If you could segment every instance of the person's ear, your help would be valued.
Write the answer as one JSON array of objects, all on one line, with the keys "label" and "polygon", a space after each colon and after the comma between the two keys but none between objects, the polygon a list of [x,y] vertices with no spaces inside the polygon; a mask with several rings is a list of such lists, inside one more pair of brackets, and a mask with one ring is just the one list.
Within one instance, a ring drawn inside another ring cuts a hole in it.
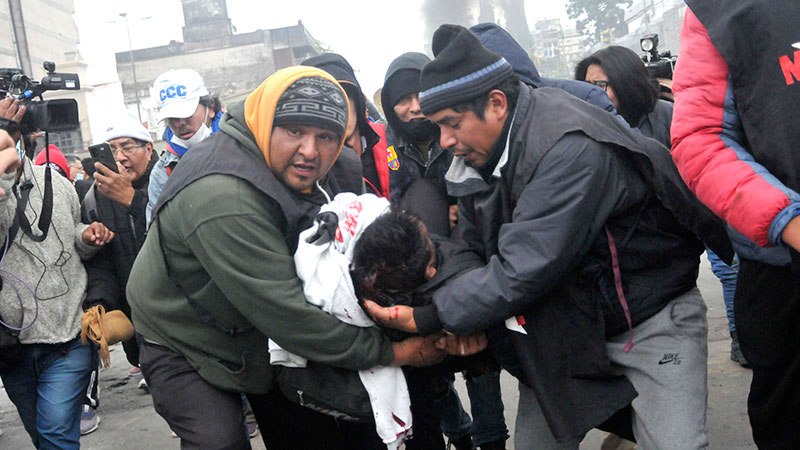
[{"label": "person's ear", "polygon": [[435,266],[431,265],[426,268],[426,273],[425,275],[427,280],[430,280],[434,278],[437,272],[437,270]]},{"label": "person's ear", "polygon": [[207,115],[205,124],[209,127],[213,124],[216,114],[215,109],[210,106],[206,106],[207,110]]},{"label": "person's ear", "polygon": [[487,116],[496,117],[504,122],[508,111],[508,101],[505,93],[497,89],[495,89],[489,92],[486,108]]}]

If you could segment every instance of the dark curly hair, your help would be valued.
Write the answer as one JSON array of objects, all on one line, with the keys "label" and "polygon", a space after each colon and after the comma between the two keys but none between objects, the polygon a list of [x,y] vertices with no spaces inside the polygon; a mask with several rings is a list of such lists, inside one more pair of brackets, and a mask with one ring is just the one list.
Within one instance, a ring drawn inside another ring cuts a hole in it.
[{"label": "dark curly hair", "polygon": [[411,301],[409,292],[426,282],[426,269],[431,259],[432,244],[426,230],[419,219],[404,212],[393,209],[377,219],[364,230],[355,245],[351,267],[351,276],[355,290],[360,302],[366,297],[384,307],[399,304],[407,304]]},{"label": "dark curly hair", "polygon": [[221,112],[223,108],[219,96],[215,94],[208,94],[210,95],[203,96],[199,99],[199,103],[205,106],[211,110],[214,114],[214,116],[220,112]]}]

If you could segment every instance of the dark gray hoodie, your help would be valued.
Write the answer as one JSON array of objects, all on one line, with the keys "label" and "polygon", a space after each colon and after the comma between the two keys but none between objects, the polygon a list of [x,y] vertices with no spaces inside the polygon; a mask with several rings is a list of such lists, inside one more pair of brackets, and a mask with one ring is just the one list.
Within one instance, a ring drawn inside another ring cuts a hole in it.
[{"label": "dark gray hoodie", "polygon": [[[431,182],[443,196],[448,194],[444,180],[444,176],[453,158],[452,154],[441,147],[438,141],[439,133],[438,128],[434,125],[431,130],[434,141],[428,150],[427,155],[423,155],[411,136],[403,130],[407,128],[394,112],[390,93],[393,82],[397,82],[398,73],[409,70],[419,72],[430,60],[425,54],[413,52],[408,52],[401,55],[392,62],[387,70],[381,95],[381,99],[387,123],[387,141],[390,148],[390,155],[394,151],[398,161],[398,168],[389,174],[396,180],[392,185],[392,198],[399,198],[416,179],[424,178]],[[407,92],[419,92],[419,86],[416,91],[407,86],[403,86]],[[451,204],[456,201],[451,198]]]}]

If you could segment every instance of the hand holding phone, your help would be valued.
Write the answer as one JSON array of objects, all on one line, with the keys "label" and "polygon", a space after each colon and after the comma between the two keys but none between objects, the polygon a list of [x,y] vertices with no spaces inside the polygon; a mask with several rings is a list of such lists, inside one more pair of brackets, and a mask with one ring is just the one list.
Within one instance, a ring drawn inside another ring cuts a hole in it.
[{"label": "hand holding phone", "polygon": [[89,146],[88,150],[93,161],[101,163],[109,169],[116,173],[118,173],[117,163],[114,157],[112,149],[108,143],[102,143]]}]

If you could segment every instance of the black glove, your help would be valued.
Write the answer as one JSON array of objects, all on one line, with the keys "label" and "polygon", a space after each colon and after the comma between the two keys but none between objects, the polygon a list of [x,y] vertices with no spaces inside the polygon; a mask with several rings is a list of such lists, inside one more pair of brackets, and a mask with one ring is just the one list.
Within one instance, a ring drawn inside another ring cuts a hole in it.
[{"label": "black glove", "polygon": [[334,239],[336,231],[338,227],[338,216],[332,212],[322,212],[316,216],[315,221],[319,225],[315,234],[309,237],[306,241],[315,245],[325,245]]}]

